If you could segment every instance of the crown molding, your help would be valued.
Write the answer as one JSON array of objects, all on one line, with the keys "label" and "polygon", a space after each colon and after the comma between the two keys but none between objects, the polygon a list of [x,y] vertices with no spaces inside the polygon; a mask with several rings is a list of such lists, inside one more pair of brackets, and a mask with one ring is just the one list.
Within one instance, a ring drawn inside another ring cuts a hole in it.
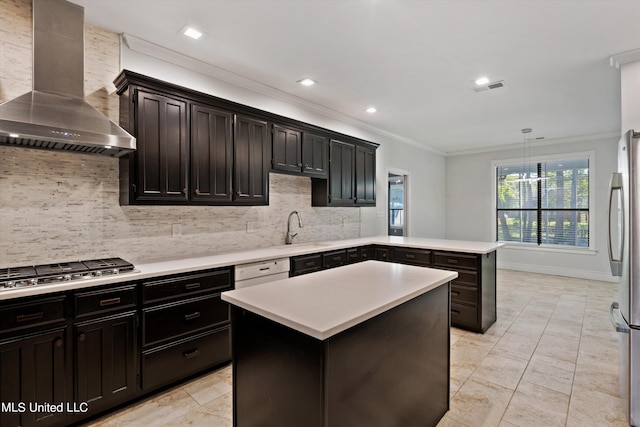
[{"label": "crown molding", "polygon": [[[554,145],[578,142],[607,139],[618,139],[622,136],[620,131],[612,131],[610,132],[576,136],[561,138],[553,138],[542,140],[531,141],[531,143],[537,147],[542,146]],[[452,157],[466,155],[478,154],[515,149],[522,149],[523,144],[522,141],[518,143],[499,145],[470,150],[464,150],[452,152],[448,152],[444,155],[447,157]]]},{"label": "crown molding", "polygon": [[377,135],[386,139],[406,144],[438,155],[445,156],[445,152],[418,142],[384,130],[361,121],[350,116],[304,99],[249,78],[240,75],[203,61],[190,57],[178,52],[139,38],[130,34],[123,33],[121,36],[123,44],[133,51],[144,54],[225,82],[242,89],[251,91],[319,114],[328,118],[334,119]]}]

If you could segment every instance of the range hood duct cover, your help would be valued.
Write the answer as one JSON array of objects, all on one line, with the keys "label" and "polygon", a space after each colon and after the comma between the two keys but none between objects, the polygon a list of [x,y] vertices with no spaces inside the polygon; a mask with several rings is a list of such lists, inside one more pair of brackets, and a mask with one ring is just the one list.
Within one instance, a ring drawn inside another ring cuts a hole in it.
[{"label": "range hood duct cover", "polygon": [[136,139],[84,100],[84,8],[63,0],[33,0],[33,90],[21,96],[0,105],[0,144],[33,148],[60,150],[119,157],[134,151],[136,147]]}]

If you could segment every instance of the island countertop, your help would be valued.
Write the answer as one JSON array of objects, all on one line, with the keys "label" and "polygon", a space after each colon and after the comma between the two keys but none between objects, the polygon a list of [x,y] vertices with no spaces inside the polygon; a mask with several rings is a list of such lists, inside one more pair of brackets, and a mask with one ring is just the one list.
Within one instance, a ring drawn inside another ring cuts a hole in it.
[{"label": "island countertop", "polygon": [[221,293],[223,300],[320,340],[324,340],[448,282],[459,276],[457,272],[375,261],[366,261],[361,263],[344,266],[336,269],[322,271],[309,275],[300,276],[260,285],[229,291]]}]

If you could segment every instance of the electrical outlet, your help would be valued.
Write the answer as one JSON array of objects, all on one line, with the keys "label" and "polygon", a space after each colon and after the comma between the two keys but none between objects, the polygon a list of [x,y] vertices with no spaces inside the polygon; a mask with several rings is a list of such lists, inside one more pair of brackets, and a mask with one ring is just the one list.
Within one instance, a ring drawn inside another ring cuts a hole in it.
[{"label": "electrical outlet", "polygon": [[171,228],[172,236],[173,237],[181,236],[182,234],[181,224],[177,223],[179,224],[172,224]]}]

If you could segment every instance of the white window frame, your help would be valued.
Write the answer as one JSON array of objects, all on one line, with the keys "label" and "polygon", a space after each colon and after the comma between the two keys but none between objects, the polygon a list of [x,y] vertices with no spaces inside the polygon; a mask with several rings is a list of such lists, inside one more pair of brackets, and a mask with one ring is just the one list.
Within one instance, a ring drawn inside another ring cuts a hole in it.
[{"label": "white window frame", "polygon": [[[506,248],[516,249],[555,252],[585,254],[596,254],[596,241],[594,224],[596,224],[595,198],[596,168],[596,153],[594,149],[590,151],[578,152],[532,156],[527,158],[527,163],[533,163],[566,160],[588,159],[589,165],[589,248],[581,248],[572,246],[568,247],[547,244],[535,245],[517,242],[498,242],[504,243]],[[500,159],[491,161],[492,179],[491,190],[492,202],[492,231],[493,239],[497,239],[496,233],[497,215],[497,168],[500,166],[523,164],[523,157],[518,158]]]}]

